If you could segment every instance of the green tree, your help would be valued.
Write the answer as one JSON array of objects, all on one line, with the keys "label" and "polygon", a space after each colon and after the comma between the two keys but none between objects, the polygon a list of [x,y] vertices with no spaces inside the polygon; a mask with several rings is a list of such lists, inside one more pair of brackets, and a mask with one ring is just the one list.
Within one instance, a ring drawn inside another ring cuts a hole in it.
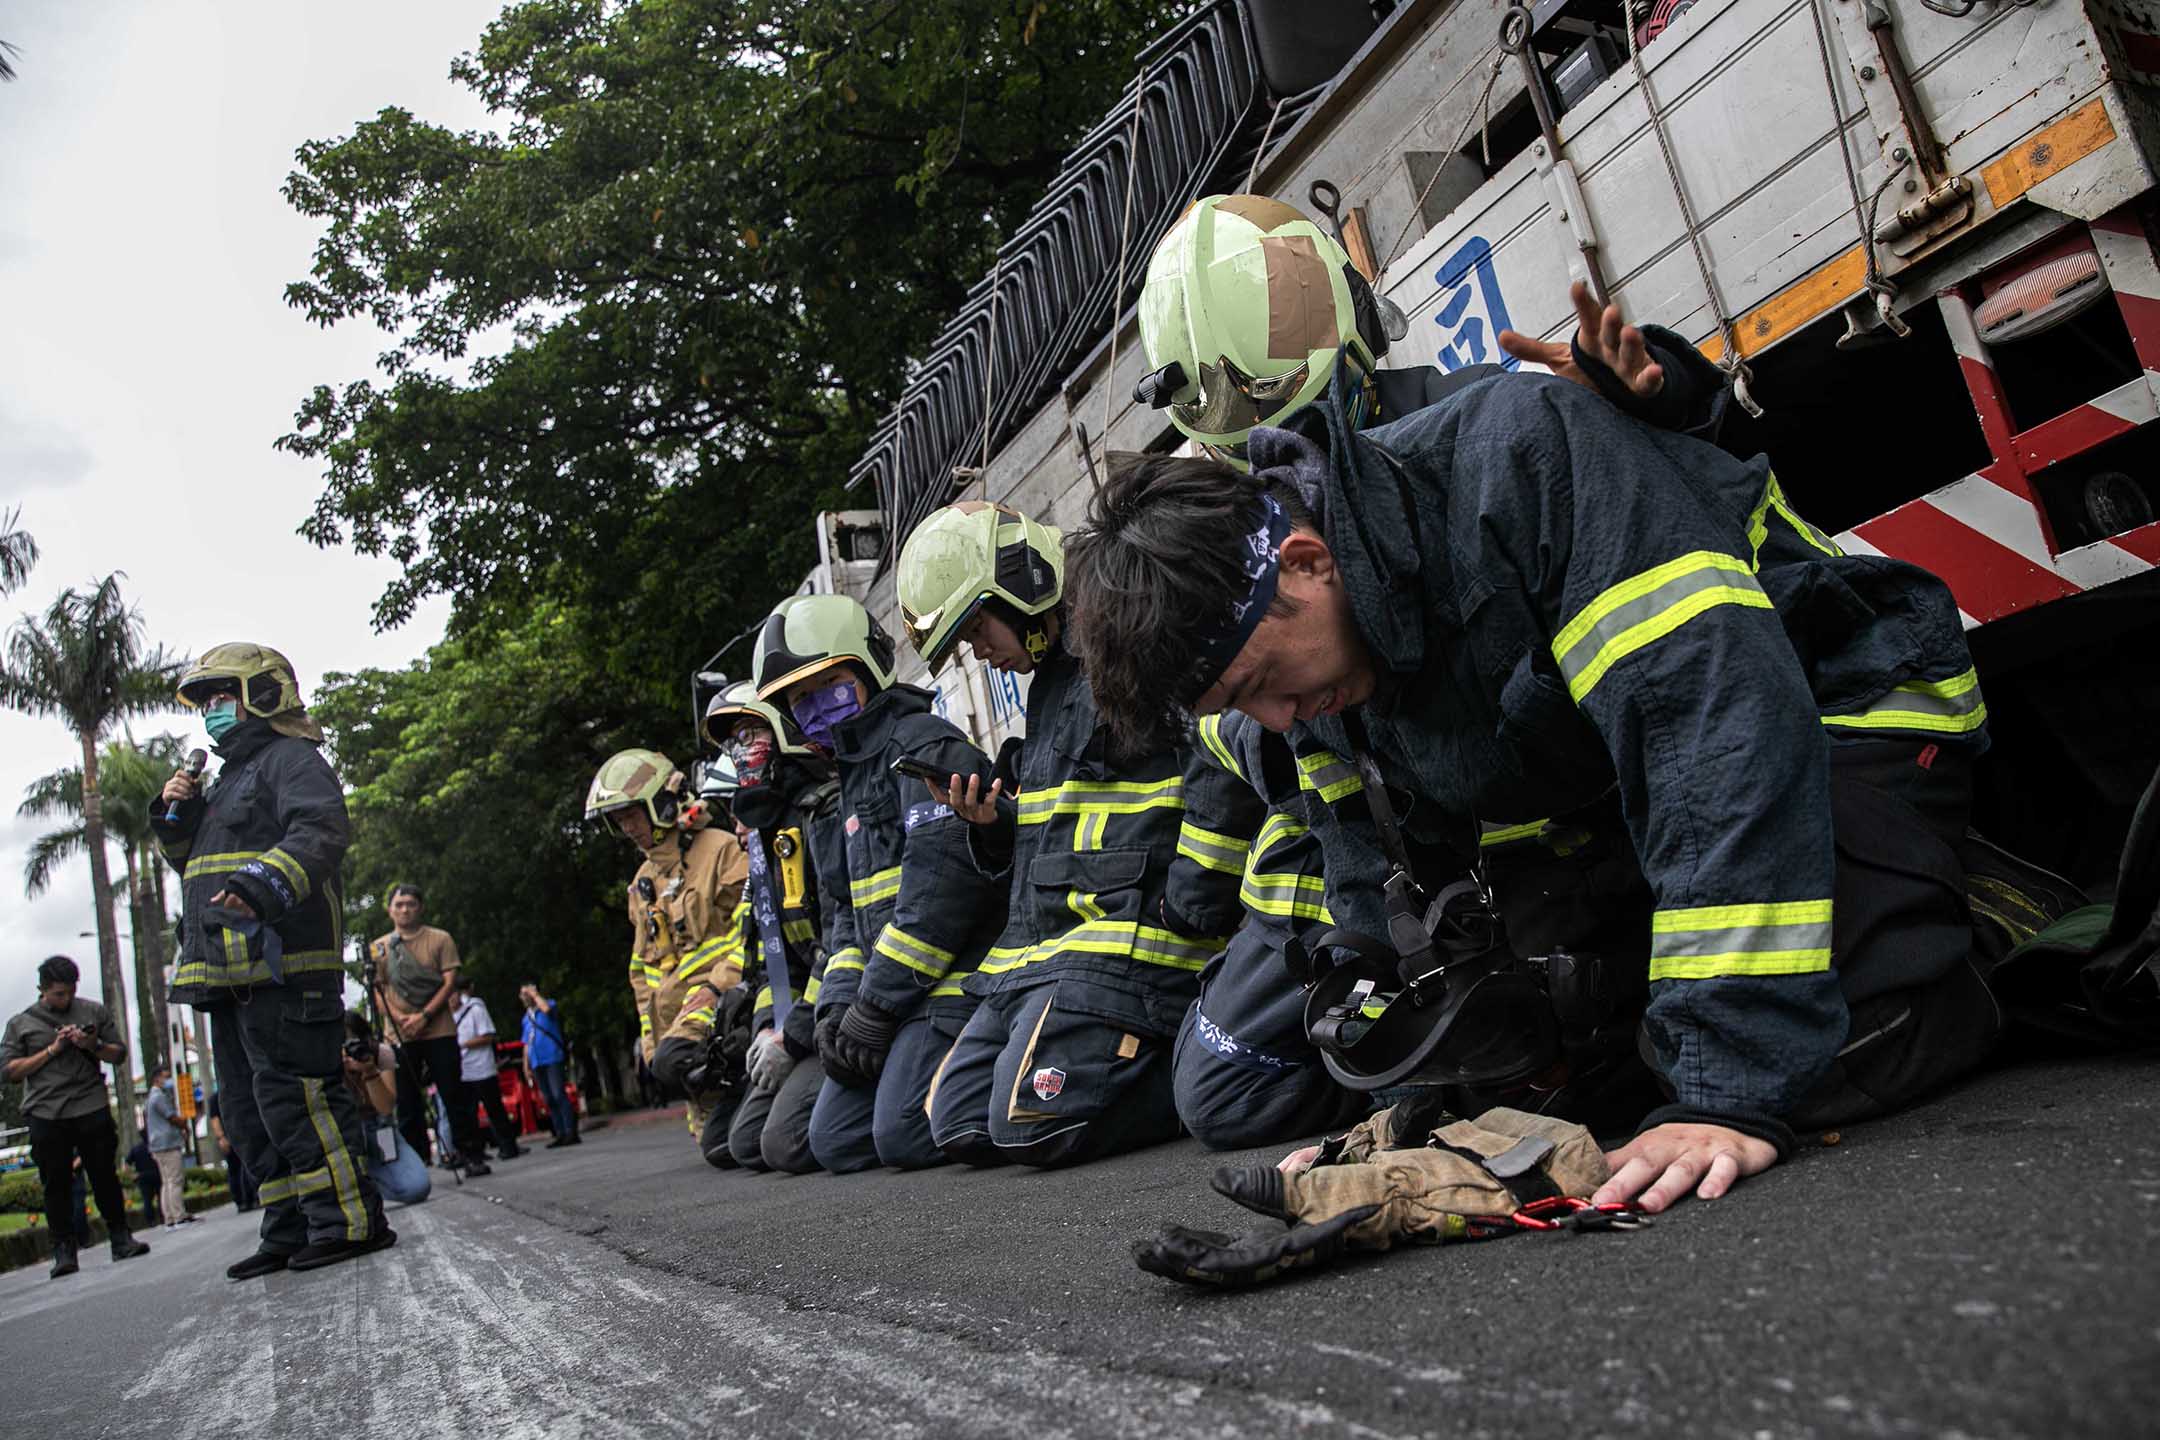
[{"label": "green tree", "polygon": [[623,890],[635,865],[620,839],[583,819],[583,799],[592,776],[606,756],[631,743],[644,743],[674,715],[616,684],[564,639],[570,622],[547,604],[488,643],[449,639],[407,669],[327,676],[310,705],[330,736],[333,759],[347,787],[355,839],[345,867],[349,930],[360,936],[383,933],[389,887],[404,880],[421,886],[429,920],[454,934],[469,972],[499,1017],[516,1016],[515,987],[529,977],[566,1002],[573,1039],[619,1056],[636,1031],[623,971],[628,945]]},{"label": "green tree", "polygon": [[[304,144],[285,195],[324,227],[310,278],[287,287],[287,301],[321,325],[366,320],[392,337],[378,378],[315,387],[279,446],[322,463],[327,485],[303,534],[401,562],[374,615],[393,626],[429,593],[453,594],[461,626],[544,596],[574,603],[581,625],[641,669],[656,655],[676,675],[791,589],[811,556],[807,517],[834,501],[871,428],[900,394],[909,355],[931,339],[1057,170],[1065,152],[1127,81],[1141,40],[1185,6],[1087,0],[1055,6],[1023,0],[532,0],[509,7],[451,73],[492,108],[498,131],[457,132],[389,107],[344,138]],[[507,332],[509,348],[472,359],[471,349]]]},{"label": "green tree", "polygon": [[34,537],[20,526],[20,506],[0,517],[0,596],[12,593],[25,582],[39,555]]},{"label": "green tree", "polygon": [[[85,848],[90,862],[104,997],[125,1029],[126,993],[117,937],[100,780],[100,744],[107,730],[131,716],[169,708],[181,663],[158,648],[146,648],[142,616],[122,599],[117,575],[110,575],[86,592],[65,589],[40,618],[25,617],[10,630],[0,662],[0,705],[28,714],[60,719],[76,737],[82,752],[82,808]],[[117,1098],[121,1135],[133,1133],[135,1098],[123,1075]]]},{"label": "green tree", "polygon": [[[127,875],[138,1005],[138,1056],[145,1074],[157,1063],[172,1061],[166,1034],[166,996],[164,975],[169,917],[165,902],[164,871],[150,823],[164,809],[160,790],[180,761],[181,741],[163,735],[140,747],[131,740],[107,744],[100,758],[100,785],[107,839],[120,847]],[[24,891],[31,899],[45,892],[59,866],[83,853],[88,842],[83,810],[83,771],[78,765],[50,773],[29,785],[16,814],[25,819],[59,819],[64,823],[34,838],[24,868]]]}]

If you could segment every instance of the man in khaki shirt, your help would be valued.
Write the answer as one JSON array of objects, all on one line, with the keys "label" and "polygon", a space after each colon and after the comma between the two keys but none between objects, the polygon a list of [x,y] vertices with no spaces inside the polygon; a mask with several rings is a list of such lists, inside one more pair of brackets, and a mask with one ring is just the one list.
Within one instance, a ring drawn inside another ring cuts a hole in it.
[{"label": "man in khaki shirt", "polygon": [[422,897],[416,885],[400,884],[393,888],[388,906],[394,932],[371,943],[376,992],[402,1055],[397,1078],[399,1130],[408,1145],[425,1161],[432,1155],[432,1134],[425,1094],[426,1084],[433,1082],[447,1111],[459,1157],[445,1157],[445,1164],[461,1165],[467,1175],[489,1174],[477,1135],[473,1102],[463,1081],[453,1008],[460,960],[454,940],[443,930],[421,924]]}]

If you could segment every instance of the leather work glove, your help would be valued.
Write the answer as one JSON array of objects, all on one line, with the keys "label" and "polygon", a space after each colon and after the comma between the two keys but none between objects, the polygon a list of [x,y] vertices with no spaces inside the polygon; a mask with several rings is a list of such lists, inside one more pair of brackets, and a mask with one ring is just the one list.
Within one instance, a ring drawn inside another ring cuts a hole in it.
[{"label": "leather work glove", "polygon": [[841,1083],[856,1089],[875,1087],[900,1024],[899,1019],[859,1000],[844,1008],[836,1023],[819,1028],[820,1053],[827,1073]]},{"label": "leather work glove", "polygon": [[1326,1220],[1274,1232],[1256,1231],[1240,1236],[1168,1225],[1156,1238],[1133,1241],[1132,1252],[1137,1265],[1147,1272],[1199,1287],[1244,1288],[1267,1283],[1292,1270],[1321,1268],[1335,1261],[1345,1250],[1347,1231],[1372,1217],[1380,1207],[1369,1205],[1351,1209]]},{"label": "leather work glove", "polygon": [[762,1091],[778,1091],[796,1063],[777,1029],[768,1028],[759,1032],[752,1042],[746,1066],[750,1087]]}]

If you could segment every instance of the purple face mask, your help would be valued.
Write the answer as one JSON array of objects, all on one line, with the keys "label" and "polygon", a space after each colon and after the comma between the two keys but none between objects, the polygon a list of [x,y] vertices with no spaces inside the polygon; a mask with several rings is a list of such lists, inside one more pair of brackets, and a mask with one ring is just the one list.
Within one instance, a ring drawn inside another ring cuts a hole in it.
[{"label": "purple face mask", "polygon": [[862,712],[854,684],[847,680],[838,680],[796,700],[790,709],[808,742],[829,752],[835,749],[834,729]]}]

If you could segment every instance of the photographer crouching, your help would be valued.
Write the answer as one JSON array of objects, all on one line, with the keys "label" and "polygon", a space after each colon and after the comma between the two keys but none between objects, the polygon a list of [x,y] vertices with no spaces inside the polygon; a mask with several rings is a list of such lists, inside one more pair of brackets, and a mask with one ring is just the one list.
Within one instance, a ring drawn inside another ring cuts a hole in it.
[{"label": "photographer crouching", "polygon": [[396,1123],[398,1062],[391,1047],[376,1036],[364,1015],[348,1010],[344,1018],[346,1036],[343,1053],[344,1082],[360,1113],[368,1173],[385,1200],[411,1205],[427,1200],[432,1186],[427,1163],[403,1138]]}]

